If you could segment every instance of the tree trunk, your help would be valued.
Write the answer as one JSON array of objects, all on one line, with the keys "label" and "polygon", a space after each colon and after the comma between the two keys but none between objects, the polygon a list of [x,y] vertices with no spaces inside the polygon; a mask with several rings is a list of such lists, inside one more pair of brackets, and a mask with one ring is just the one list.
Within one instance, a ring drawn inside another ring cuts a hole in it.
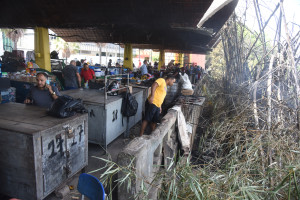
[{"label": "tree trunk", "polygon": [[14,43],[14,50],[17,50],[17,42],[19,41],[13,41]]},{"label": "tree trunk", "polygon": [[295,64],[294,56],[291,44],[291,40],[289,34],[287,25],[282,1],[281,0],[280,5],[282,13],[282,18],[284,23],[286,35],[288,47],[288,54],[287,52],[290,61],[291,66],[291,70],[295,83],[294,83],[296,87],[296,97],[297,117],[297,121],[298,129],[300,129],[300,115],[299,104],[300,92],[298,76],[297,71]]},{"label": "tree trunk", "polygon": [[[267,120],[268,138],[272,138],[271,137],[272,132],[271,134],[272,118],[272,101],[271,97],[272,93],[272,82],[273,74],[272,74],[274,59],[274,55],[272,55],[270,61],[268,73],[267,86]],[[273,158],[272,147],[271,149],[269,142],[268,145],[268,155],[269,163],[268,161],[269,167],[272,163],[272,156]],[[270,185],[272,188],[273,184],[273,181],[271,175],[270,178]]]}]

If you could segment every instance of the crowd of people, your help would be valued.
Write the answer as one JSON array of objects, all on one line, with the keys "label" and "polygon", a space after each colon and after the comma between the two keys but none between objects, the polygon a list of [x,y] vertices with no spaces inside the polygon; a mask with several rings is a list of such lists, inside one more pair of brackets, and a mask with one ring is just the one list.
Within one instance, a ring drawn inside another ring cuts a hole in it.
[{"label": "crowd of people", "polygon": [[137,74],[137,76],[142,76],[146,74],[153,74],[155,78],[163,77],[164,76],[171,73],[175,75],[176,79],[179,79],[179,73],[184,73],[188,75],[190,79],[192,84],[195,84],[201,77],[204,73],[205,70],[201,67],[200,66],[195,64],[196,63],[186,64],[185,66],[181,66],[180,63],[174,63],[174,60],[172,60],[167,64],[169,65],[163,66],[161,68],[159,72],[158,69],[158,62],[154,62],[154,63],[153,67],[151,63],[146,60],[144,60],[143,63],[139,69],[134,69],[134,70]]},{"label": "crowd of people", "polygon": [[[159,121],[159,116],[161,112],[161,107],[167,93],[167,86],[172,86],[175,81],[181,79],[189,82],[190,87],[192,90],[192,84],[199,80],[204,71],[200,66],[192,65],[188,65],[181,67],[179,63],[174,64],[173,60],[165,67],[158,71],[158,64],[156,61],[153,67],[146,59],[139,69],[137,73],[143,76],[151,73],[155,73],[158,75],[153,83],[151,87],[151,93],[145,103],[145,113],[140,132],[140,136],[142,136],[147,125],[150,124],[153,131],[155,129],[156,125]],[[33,104],[41,107],[50,108],[51,105],[61,94],[55,86],[51,86],[47,80],[49,76],[43,72],[36,75],[37,85],[31,88],[29,93],[24,103],[29,104]],[[62,71],[65,84],[65,90],[73,89],[77,89],[81,87],[81,80],[85,82],[96,79],[94,70],[90,69],[88,64],[83,60],[77,62],[73,60]],[[78,65],[82,66],[81,72],[79,74]]]},{"label": "crowd of people", "polygon": [[[51,86],[48,81],[48,77],[47,73],[43,72],[36,75],[36,82],[37,82],[36,86],[30,88],[30,91],[26,98],[24,102],[26,104],[31,104],[42,107],[49,108],[54,100],[56,100],[60,95],[60,94],[56,86]],[[85,83],[90,80],[95,80],[96,78],[94,70],[90,69],[88,63],[84,63],[86,62],[82,58],[81,62],[73,60],[70,61],[70,64],[65,67],[62,71],[62,76],[64,80],[64,89],[67,90],[76,89],[81,88],[82,84],[82,79]],[[78,71],[78,66],[82,66],[81,72]]]}]

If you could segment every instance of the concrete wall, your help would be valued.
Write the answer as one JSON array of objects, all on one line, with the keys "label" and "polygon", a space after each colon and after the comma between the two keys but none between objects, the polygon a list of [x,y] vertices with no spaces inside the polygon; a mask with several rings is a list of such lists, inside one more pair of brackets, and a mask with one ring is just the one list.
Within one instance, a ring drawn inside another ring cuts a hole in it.
[{"label": "concrete wall", "polygon": [[[123,200],[134,199],[135,195],[139,195],[142,183],[143,182],[148,192],[148,199],[157,199],[158,189],[160,185],[160,181],[153,182],[155,174],[159,171],[161,167],[167,168],[170,164],[171,159],[177,154],[179,145],[177,133],[177,111],[173,110],[169,110],[167,114],[164,117],[161,124],[149,135],[145,135],[141,137],[137,138],[130,142],[118,156],[118,164],[127,168],[133,159],[133,169],[136,175],[135,180],[131,182],[131,187],[129,191],[127,189],[127,183],[118,187],[118,199]],[[182,105],[181,108],[186,118],[186,122],[192,125],[193,131],[191,141],[192,143],[198,123],[198,120],[202,110],[202,106],[192,105]],[[118,176],[119,179],[127,175],[123,173],[119,173]],[[163,162],[165,166],[161,166]],[[147,183],[152,183],[151,185]]]}]

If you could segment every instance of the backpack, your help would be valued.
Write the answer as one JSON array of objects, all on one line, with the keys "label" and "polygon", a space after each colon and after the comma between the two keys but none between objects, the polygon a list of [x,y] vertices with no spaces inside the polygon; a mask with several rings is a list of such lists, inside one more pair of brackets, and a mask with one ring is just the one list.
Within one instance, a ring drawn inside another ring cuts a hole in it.
[{"label": "backpack", "polygon": [[122,101],[121,112],[123,116],[129,117],[134,116],[137,112],[138,107],[138,103],[133,95],[128,92],[126,92],[124,96]]},{"label": "backpack", "polygon": [[71,97],[67,95],[61,95],[63,96],[59,96],[52,104],[49,111],[48,110],[48,114],[55,117],[64,118],[70,117],[74,115],[76,114],[74,113],[86,113],[87,111],[83,105],[82,100],[80,99],[74,99]]},{"label": "backpack", "polygon": [[[121,109],[121,114],[126,117],[127,117],[127,123],[129,123],[129,117],[134,116],[137,112],[138,107],[138,103],[133,95],[128,92],[127,91],[123,97]],[[122,119],[122,127],[123,125],[123,117]]]}]

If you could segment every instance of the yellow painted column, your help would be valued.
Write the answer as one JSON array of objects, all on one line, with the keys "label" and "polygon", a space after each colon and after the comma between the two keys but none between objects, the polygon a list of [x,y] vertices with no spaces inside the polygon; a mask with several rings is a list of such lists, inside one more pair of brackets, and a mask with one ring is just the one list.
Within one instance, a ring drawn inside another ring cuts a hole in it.
[{"label": "yellow painted column", "polygon": [[192,54],[189,54],[189,63],[192,63]]},{"label": "yellow painted column", "polygon": [[49,40],[49,36],[48,29],[46,28],[40,27],[36,27],[34,31],[34,41],[35,55],[35,59],[36,63],[40,68],[48,70],[50,73],[51,71],[50,52]]},{"label": "yellow painted column", "polygon": [[124,55],[124,60],[123,67],[128,69],[133,70],[133,60],[132,49],[132,45],[130,44],[125,44]]},{"label": "yellow painted column", "polygon": [[165,51],[164,50],[160,50],[159,59],[158,70],[160,70],[162,66],[166,65],[165,64]]},{"label": "yellow painted column", "polygon": [[179,63],[180,59],[179,58],[179,53],[175,53],[175,59],[174,64]]},{"label": "yellow painted column", "polygon": [[184,61],[184,54],[183,53],[179,53],[179,58],[180,68],[183,67]]}]

